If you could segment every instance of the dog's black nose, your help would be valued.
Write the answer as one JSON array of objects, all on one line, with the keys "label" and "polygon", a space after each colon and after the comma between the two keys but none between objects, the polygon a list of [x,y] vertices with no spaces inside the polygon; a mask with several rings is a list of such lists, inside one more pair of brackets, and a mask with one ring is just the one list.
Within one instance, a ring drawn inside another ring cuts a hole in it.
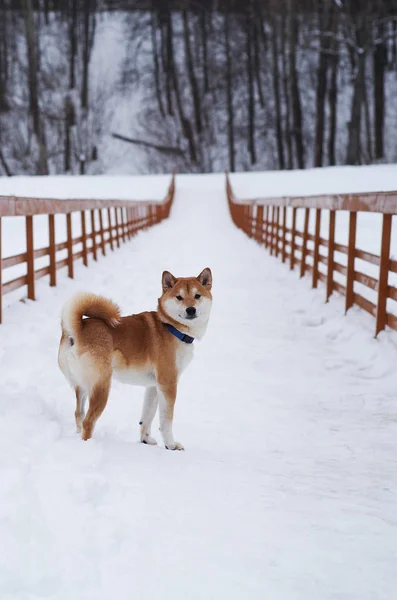
[{"label": "dog's black nose", "polygon": [[192,316],[196,314],[196,308],[191,306],[186,308],[186,313],[190,316]]}]

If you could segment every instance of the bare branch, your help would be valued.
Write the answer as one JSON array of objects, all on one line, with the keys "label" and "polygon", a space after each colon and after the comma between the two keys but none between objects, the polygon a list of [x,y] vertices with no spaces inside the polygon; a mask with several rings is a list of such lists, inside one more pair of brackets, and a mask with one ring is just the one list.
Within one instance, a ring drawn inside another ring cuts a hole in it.
[{"label": "bare branch", "polygon": [[128,143],[134,144],[153,149],[161,153],[170,154],[178,156],[183,156],[184,153],[182,149],[175,147],[163,146],[142,140],[138,140],[133,138],[130,138],[113,132],[112,137]]}]

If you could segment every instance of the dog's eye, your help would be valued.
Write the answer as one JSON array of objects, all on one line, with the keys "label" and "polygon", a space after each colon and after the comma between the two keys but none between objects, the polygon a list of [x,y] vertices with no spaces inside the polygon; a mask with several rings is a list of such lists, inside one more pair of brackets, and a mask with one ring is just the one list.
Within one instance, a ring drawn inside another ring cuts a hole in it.
[{"label": "dog's eye", "polygon": [[197,300],[201,298],[201,295],[200,294],[196,294],[195,297],[196,301]]},{"label": "dog's eye", "polygon": [[176,300],[182,301],[183,300],[182,296],[178,295],[176,298],[178,299]]}]

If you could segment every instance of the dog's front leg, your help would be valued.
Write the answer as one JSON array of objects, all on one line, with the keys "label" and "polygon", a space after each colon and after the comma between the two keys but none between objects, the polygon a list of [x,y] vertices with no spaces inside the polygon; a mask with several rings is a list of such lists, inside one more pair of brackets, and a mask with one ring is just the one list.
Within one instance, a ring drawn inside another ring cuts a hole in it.
[{"label": "dog's front leg", "polygon": [[160,416],[160,428],[166,448],[170,450],[185,450],[182,444],[174,440],[172,429],[173,421],[174,407],[176,399],[177,385],[176,383],[170,383],[158,385],[159,412]]}]

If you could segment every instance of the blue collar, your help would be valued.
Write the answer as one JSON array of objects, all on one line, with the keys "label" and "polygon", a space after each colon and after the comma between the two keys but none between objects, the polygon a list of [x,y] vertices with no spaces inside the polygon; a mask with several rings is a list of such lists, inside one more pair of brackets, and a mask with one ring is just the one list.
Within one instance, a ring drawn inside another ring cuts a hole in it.
[{"label": "blue collar", "polygon": [[172,334],[180,340],[188,344],[192,344],[195,338],[181,332],[171,325],[169,324],[165,324],[165,325],[170,332]]}]

